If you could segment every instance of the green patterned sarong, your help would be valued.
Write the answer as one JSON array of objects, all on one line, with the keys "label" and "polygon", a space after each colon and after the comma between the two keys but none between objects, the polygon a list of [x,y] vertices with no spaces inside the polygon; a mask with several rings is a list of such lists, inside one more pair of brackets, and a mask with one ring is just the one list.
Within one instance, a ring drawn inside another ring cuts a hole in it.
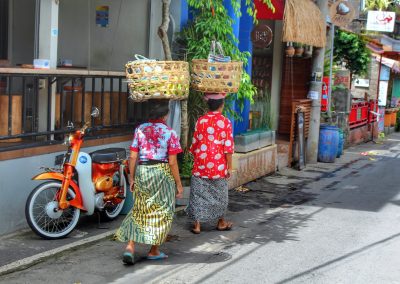
[{"label": "green patterned sarong", "polygon": [[175,198],[176,186],[168,163],[162,163],[154,165],[139,165],[136,171],[134,194],[135,199],[132,211],[128,214],[115,234],[115,238],[122,242],[134,241],[135,242],[153,245],[161,245],[165,240],[171,227],[175,208]]}]

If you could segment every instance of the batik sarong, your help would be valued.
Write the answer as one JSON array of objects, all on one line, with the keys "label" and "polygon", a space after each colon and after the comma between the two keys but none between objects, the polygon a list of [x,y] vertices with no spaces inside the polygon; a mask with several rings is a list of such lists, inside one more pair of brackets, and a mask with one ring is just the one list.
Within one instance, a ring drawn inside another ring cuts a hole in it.
[{"label": "batik sarong", "polygon": [[126,217],[117,231],[115,236],[117,240],[124,242],[131,241],[153,245],[160,245],[165,241],[172,224],[175,206],[175,198],[176,186],[168,163],[162,163],[153,165],[139,165],[136,171],[134,193],[134,204],[131,212]]},{"label": "batik sarong", "polygon": [[215,221],[225,216],[228,204],[228,185],[226,179],[209,179],[192,176],[191,180],[189,204],[186,209],[186,212],[191,219],[195,221],[206,222]]}]

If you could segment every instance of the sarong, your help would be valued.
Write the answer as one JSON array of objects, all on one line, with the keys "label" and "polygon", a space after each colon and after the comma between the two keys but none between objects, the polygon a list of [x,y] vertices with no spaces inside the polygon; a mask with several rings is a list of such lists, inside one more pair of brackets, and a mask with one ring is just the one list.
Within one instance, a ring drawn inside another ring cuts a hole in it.
[{"label": "sarong", "polygon": [[145,244],[156,245],[161,245],[165,240],[171,228],[175,207],[175,198],[176,186],[168,163],[161,163],[154,165],[139,165],[136,171],[134,194],[134,204],[132,210],[123,221],[120,227],[115,234],[115,238],[122,242],[132,241]]},{"label": "sarong", "polygon": [[223,217],[226,212],[228,204],[228,185],[226,179],[206,179],[192,176],[191,181],[190,194],[189,203],[185,211],[192,220],[203,222],[211,222]]}]

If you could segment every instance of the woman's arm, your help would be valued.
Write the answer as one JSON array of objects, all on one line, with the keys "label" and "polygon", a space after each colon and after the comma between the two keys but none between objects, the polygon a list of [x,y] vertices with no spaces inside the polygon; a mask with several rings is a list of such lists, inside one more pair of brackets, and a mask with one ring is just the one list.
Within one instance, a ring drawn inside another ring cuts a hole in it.
[{"label": "woman's arm", "polygon": [[228,170],[227,178],[230,178],[232,173],[232,153],[227,153],[225,154],[227,165],[227,172]]},{"label": "woman's arm", "polygon": [[180,177],[179,172],[178,164],[177,159],[177,155],[169,155],[169,165],[171,169],[171,171],[177,187],[177,193],[176,197],[178,198],[182,198],[183,196],[183,188]]},{"label": "woman's arm", "polygon": [[129,177],[130,191],[133,192],[134,190],[134,186],[135,172],[136,164],[138,156],[138,152],[132,151],[130,152],[129,165]]}]

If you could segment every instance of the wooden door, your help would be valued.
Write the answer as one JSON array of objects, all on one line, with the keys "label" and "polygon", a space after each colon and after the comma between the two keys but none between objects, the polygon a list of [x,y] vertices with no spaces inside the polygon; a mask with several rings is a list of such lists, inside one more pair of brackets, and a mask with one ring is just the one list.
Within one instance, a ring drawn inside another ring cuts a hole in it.
[{"label": "wooden door", "polygon": [[282,85],[281,89],[280,108],[278,134],[286,136],[290,135],[292,115],[292,103],[294,100],[307,99],[307,95],[309,90],[309,83],[311,75],[312,63],[311,58],[295,57],[290,58],[285,56],[283,63]]}]

